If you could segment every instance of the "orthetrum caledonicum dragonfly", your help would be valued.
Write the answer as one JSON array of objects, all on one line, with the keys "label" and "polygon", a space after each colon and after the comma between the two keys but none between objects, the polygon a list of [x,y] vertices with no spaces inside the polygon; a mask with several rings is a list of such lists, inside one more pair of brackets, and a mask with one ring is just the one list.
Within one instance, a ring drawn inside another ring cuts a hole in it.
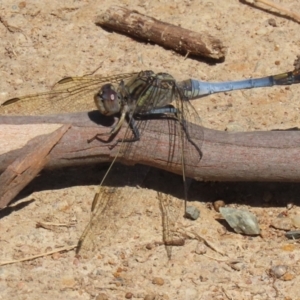
[{"label": "orthetrum caledonicum dragonfly", "polygon": [[[0,107],[0,114],[10,114],[11,107],[21,115],[36,115],[53,113],[86,111],[93,107],[92,97],[98,109],[104,116],[119,114],[119,121],[116,125],[107,135],[112,135],[120,129],[125,119],[129,125],[128,130],[134,134],[132,138],[124,138],[123,142],[133,142],[139,139],[142,132],[141,127],[137,126],[136,119],[140,118],[170,116],[177,120],[181,130],[179,130],[182,142],[181,154],[183,178],[185,183],[184,139],[192,144],[201,159],[202,155],[201,142],[191,139],[196,133],[197,137],[202,133],[192,131],[196,129],[189,124],[201,124],[199,116],[190,101],[205,96],[215,93],[242,89],[264,87],[276,85],[288,85],[300,82],[299,58],[293,71],[277,75],[260,78],[215,83],[189,79],[179,82],[174,79],[169,73],[155,73],[151,71],[146,71],[108,76],[91,75],[80,77],[70,77],[63,79],[56,84],[53,90],[49,92],[15,98],[5,101]],[[84,236],[96,219],[101,217],[101,213],[104,209],[103,204],[96,204],[101,196],[101,191],[95,195],[92,219],[85,232]],[[187,198],[186,187],[184,183],[185,201]],[[80,244],[84,243],[82,238]]]}]

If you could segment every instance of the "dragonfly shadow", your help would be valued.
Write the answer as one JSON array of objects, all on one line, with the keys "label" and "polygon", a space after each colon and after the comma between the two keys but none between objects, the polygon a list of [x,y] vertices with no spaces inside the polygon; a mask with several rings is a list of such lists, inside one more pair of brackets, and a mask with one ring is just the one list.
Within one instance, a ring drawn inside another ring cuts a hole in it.
[{"label": "dragonfly shadow", "polygon": [[[146,188],[172,195],[180,199],[184,199],[183,194],[182,176],[165,171],[152,167],[141,165],[129,166],[123,165],[119,163],[115,163],[105,182],[105,186],[113,187],[132,186],[137,187],[137,181],[141,188]],[[10,204],[15,203],[20,200],[31,195],[32,193],[47,190],[58,190],[76,186],[83,186],[98,185],[110,166],[110,163],[106,163],[92,166],[78,167],[68,167],[52,170],[45,170],[21,191],[21,192]]]},{"label": "dragonfly shadow", "polygon": [[113,126],[113,125],[116,121],[115,116],[108,116],[102,115],[99,111],[95,110],[93,111],[89,111],[88,114],[89,119],[94,123],[98,125],[105,126],[105,127],[109,127]]}]

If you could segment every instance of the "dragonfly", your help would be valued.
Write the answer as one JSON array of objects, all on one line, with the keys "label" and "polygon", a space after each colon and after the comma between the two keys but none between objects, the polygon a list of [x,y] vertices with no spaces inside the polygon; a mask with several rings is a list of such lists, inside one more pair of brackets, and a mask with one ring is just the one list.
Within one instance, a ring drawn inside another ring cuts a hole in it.
[{"label": "dragonfly", "polygon": [[[187,194],[184,148],[186,142],[190,143],[198,154],[199,160],[203,157],[202,148],[203,133],[201,126],[201,119],[190,101],[216,93],[237,90],[272,86],[277,85],[288,85],[300,83],[300,55],[294,65],[294,70],[276,75],[235,81],[219,82],[207,82],[194,79],[189,79],[182,81],[176,81],[174,77],[167,73],[155,73],[151,70],[107,76],[95,75],[89,75],[78,77],[68,77],[59,81],[51,91],[9,99],[0,105],[0,114],[33,115],[53,114],[64,112],[75,112],[91,110],[95,105],[102,115],[109,116],[119,115],[119,120],[106,135],[113,136],[118,132],[126,120],[128,127],[127,132],[131,132],[131,138],[126,133],[124,138],[115,142],[125,144],[137,141],[141,138],[143,119],[155,117],[159,118],[172,117],[180,127],[178,131],[181,139],[181,159],[184,191],[185,207],[186,212]],[[99,189],[94,198],[92,206],[92,215],[91,220],[78,244],[78,249],[81,249],[88,231],[92,229],[95,220],[99,219],[109,201],[101,202],[101,196],[106,199],[112,198],[106,192],[105,196]],[[119,154],[117,154],[106,174],[108,174]],[[99,134],[88,141],[99,139],[103,134]],[[99,187],[101,187],[107,175],[105,175]],[[194,140],[194,136],[202,138]],[[191,124],[200,125],[196,127]],[[94,103],[90,100],[94,98]]]}]

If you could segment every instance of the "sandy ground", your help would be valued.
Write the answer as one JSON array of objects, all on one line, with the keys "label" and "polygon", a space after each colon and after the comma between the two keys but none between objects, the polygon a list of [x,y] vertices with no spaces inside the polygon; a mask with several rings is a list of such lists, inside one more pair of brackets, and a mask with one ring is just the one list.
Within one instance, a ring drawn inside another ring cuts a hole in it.
[{"label": "sandy ground", "polygon": [[[277,215],[291,217],[300,215],[298,185],[280,183],[210,183],[192,182],[189,193],[190,200],[201,210],[201,217],[195,222],[182,219],[181,177],[157,170],[141,167],[128,167],[117,166],[111,176],[127,177],[124,183],[133,186],[124,190],[129,194],[117,204],[111,215],[111,225],[99,241],[92,258],[76,257],[74,250],[0,267],[0,299],[190,299],[299,299],[300,269],[299,243],[288,241],[284,236],[284,230],[275,229],[269,225],[279,221]],[[291,70],[300,46],[299,24],[280,16],[263,11],[234,0],[212,1],[98,1],[0,1],[1,66],[0,101],[19,95],[48,90],[55,82],[65,76],[79,76],[89,73],[100,66],[99,74],[111,74],[150,69],[168,72],[179,80],[191,77],[211,81],[223,81],[275,74]],[[90,209],[94,194],[107,166],[95,166],[78,169],[74,168],[42,173],[25,191],[13,210],[2,212],[0,224],[0,261],[22,258],[50,251],[60,247],[76,244],[90,217]],[[242,131],[300,127],[299,107],[300,87],[290,86],[233,92],[206,97],[194,103],[205,127],[221,130],[236,128]],[[224,63],[209,64],[204,61],[187,58],[156,45],[146,44],[116,33],[106,31],[94,24],[95,15],[103,13],[112,4],[122,5],[167,22],[197,31],[207,31],[220,39],[229,49]],[[246,208],[257,215],[263,233],[258,237],[241,236],[231,231],[210,204],[217,199],[222,199],[233,207]],[[178,233],[185,232],[185,246],[173,248],[170,260],[165,247],[161,243],[163,234],[161,213],[156,191],[168,191],[172,196],[173,219],[177,220]],[[36,228],[36,222],[70,223],[71,227]],[[279,2],[294,11],[300,11],[299,0],[287,0]],[[289,203],[295,203],[291,210],[286,208]],[[129,173],[138,181],[130,181]],[[197,235],[208,241],[207,245]],[[283,264],[279,271],[275,267]]]}]

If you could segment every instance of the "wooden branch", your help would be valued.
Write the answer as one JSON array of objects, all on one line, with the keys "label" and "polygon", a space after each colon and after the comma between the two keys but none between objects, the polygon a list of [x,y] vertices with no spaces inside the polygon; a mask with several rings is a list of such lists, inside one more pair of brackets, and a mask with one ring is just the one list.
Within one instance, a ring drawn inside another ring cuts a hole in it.
[{"label": "wooden branch", "polygon": [[129,10],[123,7],[116,6],[112,6],[103,14],[98,16],[95,23],[103,27],[149,42],[153,42],[166,48],[174,50],[185,55],[203,56],[215,59],[223,59],[225,56],[226,50],[221,41],[206,32],[195,32],[167,23],[163,22],[151,17],[139,13],[139,12]]},{"label": "wooden branch", "polygon": [[[200,180],[227,181],[300,181],[300,131],[283,131],[235,133],[222,132],[195,126],[200,136],[191,136],[196,143],[203,136],[199,133],[204,132],[204,138],[202,146],[203,158],[199,160],[199,154],[191,144],[187,143],[185,151],[186,165],[186,172],[187,176]],[[73,124],[49,154],[48,161],[44,168],[55,168],[69,166],[100,163],[112,161],[119,150],[120,145],[111,148],[115,140],[124,137],[126,129],[124,125],[114,140],[108,143],[95,140],[89,144],[87,140],[99,133],[109,132],[109,128],[95,123],[91,119],[102,122],[100,114],[93,112],[53,116],[35,117],[20,117],[0,116],[0,141],[10,141],[6,144],[0,143],[0,171],[4,170],[24,152],[26,141],[21,138],[28,135],[28,143],[32,138],[32,131],[36,137],[49,132],[49,128],[53,131],[64,124]],[[156,167],[176,173],[181,174],[181,164],[180,139],[178,133],[174,132],[174,120],[149,120],[140,124],[145,125],[140,141],[132,143],[125,143],[121,151],[119,162],[133,165],[138,163]],[[19,140],[23,141],[21,146]]]},{"label": "wooden branch", "polygon": [[45,136],[40,136],[30,141],[23,149],[22,154],[16,157],[15,161],[10,164],[0,176],[0,185],[1,189],[0,200],[0,209],[6,207],[11,200],[30,182],[37,176],[44,167],[47,162],[49,153],[69,128],[71,126],[65,125]]}]

